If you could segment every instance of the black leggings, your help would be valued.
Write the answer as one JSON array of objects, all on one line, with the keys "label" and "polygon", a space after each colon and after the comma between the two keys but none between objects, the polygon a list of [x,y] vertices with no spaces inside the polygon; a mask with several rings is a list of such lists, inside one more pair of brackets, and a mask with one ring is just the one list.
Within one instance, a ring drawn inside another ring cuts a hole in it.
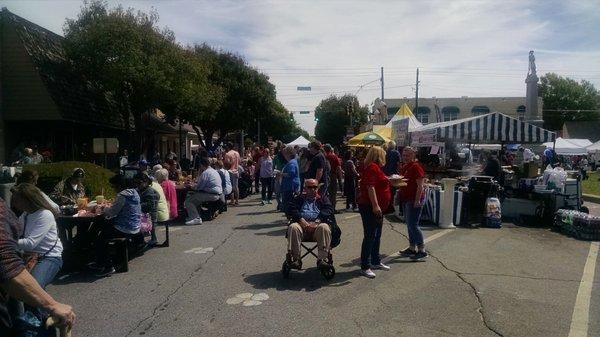
[{"label": "black leggings", "polygon": [[261,186],[261,190],[262,200],[271,200],[272,198],[273,191],[272,190],[272,182],[273,178],[271,177],[267,177],[269,178],[260,178],[262,187]]}]

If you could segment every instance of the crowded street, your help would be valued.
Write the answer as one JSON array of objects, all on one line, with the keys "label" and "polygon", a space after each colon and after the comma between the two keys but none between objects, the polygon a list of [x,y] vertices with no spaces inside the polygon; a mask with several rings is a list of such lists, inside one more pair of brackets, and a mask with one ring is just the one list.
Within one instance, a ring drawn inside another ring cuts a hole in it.
[{"label": "crowded street", "polygon": [[411,337],[599,337],[600,331],[600,50],[598,0],[354,1],[64,0],[0,0],[0,337],[396,336]]},{"label": "crowded street", "polygon": [[[501,229],[440,229],[436,227],[423,227],[431,258],[423,264],[398,257],[397,251],[407,245],[406,226],[389,215],[384,222],[381,251],[392,270],[379,272],[374,280],[361,277],[358,261],[362,231],[359,213],[343,212],[335,216],[343,232],[340,246],[332,251],[337,274],[332,281],[326,281],[315,268],[315,258],[305,257],[305,271],[292,271],[289,279],[284,279],[280,271],[286,250],[286,220],[271,205],[260,206],[255,194],[213,221],[196,226],[172,226],[170,248],[154,249],[131,261],[129,272],[101,279],[85,274],[68,274],[61,277],[48,290],[59,299],[69,301],[77,310],[79,323],[72,332],[78,336],[238,336],[320,336],[324,335],[355,336],[568,336],[573,323],[577,328],[588,327],[587,336],[600,335],[600,302],[591,300],[588,321],[578,323],[571,319],[582,283],[583,272],[591,246],[598,247],[598,243],[579,241],[543,228],[518,227],[507,224]],[[265,299],[251,306],[228,304],[228,300],[241,294],[266,294]],[[600,298],[600,267],[594,263],[595,272],[592,291],[585,300]],[[587,203],[593,213],[600,214],[600,206]]]}]

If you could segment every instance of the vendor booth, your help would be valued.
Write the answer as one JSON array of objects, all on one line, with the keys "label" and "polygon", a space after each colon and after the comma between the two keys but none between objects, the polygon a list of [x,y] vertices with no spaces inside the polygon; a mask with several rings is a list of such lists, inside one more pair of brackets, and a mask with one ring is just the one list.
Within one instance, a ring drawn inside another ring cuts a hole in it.
[{"label": "vendor booth", "polygon": [[[411,145],[418,148],[420,154],[445,156],[445,165],[441,164],[436,168],[425,166],[429,176],[433,178],[426,192],[426,202],[423,213],[424,218],[443,227],[454,224],[468,226],[477,225],[500,226],[501,209],[506,210],[502,216],[519,222],[531,220],[521,215],[529,215],[549,225],[552,221],[547,219],[559,208],[581,209],[581,185],[576,172],[566,172],[560,168],[539,172],[540,156],[528,157],[524,161],[522,154],[528,144],[555,143],[555,133],[534,125],[497,112],[458,120],[429,124],[415,129],[410,133]],[[483,147],[486,155],[497,150],[497,158],[492,156],[483,160],[466,160],[474,144],[491,144]],[[483,174],[493,162],[503,172],[493,177]],[[512,156],[521,152],[520,161],[513,162]],[[445,218],[441,215],[445,209],[447,214]],[[507,144],[515,144],[509,150]]]},{"label": "vendor booth", "polygon": [[592,145],[590,141],[586,139],[566,139],[559,137],[553,142],[545,142],[543,145],[548,148],[553,148],[557,155],[573,156],[574,155],[585,155],[588,153],[586,147]]},{"label": "vendor booth", "polygon": [[308,147],[310,141],[305,138],[306,137],[300,136],[298,138],[291,142],[285,145],[291,146]]}]

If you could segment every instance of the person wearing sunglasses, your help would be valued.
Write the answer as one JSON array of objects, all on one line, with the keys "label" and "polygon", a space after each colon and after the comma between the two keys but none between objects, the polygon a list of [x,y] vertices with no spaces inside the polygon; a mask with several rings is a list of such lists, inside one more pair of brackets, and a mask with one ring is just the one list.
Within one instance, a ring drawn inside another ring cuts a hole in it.
[{"label": "person wearing sunglasses", "polygon": [[288,252],[292,258],[291,264],[294,269],[301,269],[301,243],[304,239],[317,241],[318,253],[317,267],[321,267],[326,266],[331,244],[332,233],[330,225],[334,210],[327,197],[320,196],[318,192],[319,184],[315,178],[305,180],[303,193],[294,198],[289,204],[287,208],[287,215],[291,222],[288,228]]}]

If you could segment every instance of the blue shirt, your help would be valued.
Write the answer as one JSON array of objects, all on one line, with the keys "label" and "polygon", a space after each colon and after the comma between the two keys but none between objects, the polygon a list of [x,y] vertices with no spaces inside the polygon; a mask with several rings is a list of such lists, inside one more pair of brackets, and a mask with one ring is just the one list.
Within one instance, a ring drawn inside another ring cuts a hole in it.
[{"label": "blue shirt", "polygon": [[397,174],[398,166],[399,161],[400,163],[400,154],[397,150],[393,149],[386,151],[386,163],[384,167],[383,166],[383,171],[385,175],[390,176],[394,174]]},{"label": "blue shirt", "polygon": [[222,194],[223,192],[221,177],[217,171],[211,167],[209,167],[204,171],[202,172],[198,180],[196,188],[197,191],[201,191],[206,193],[215,194]]},{"label": "blue shirt", "polygon": [[288,192],[290,191],[295,192],[299,191],[300,187],[299,167],[296,159],[291,159],[282,169],[283,174],[281,186],[281,192]]},{"label": "blue shirt", "polygon": [[140,229],[141,213],[141,201],[138,192],[134,189],[126,189],[120,192],[119,192],[114,202],[111,207],[106,209],[104,213],[107,219],[113,219],[115,228],[124,233],[134,234],[138,233]]},{"label": "blue shirt", "polygon": [[310,222],[310,221],[314,221],[317,219],[320,212],[316,202],[316,199],[311,201],[307,199],[306,199],[302,206],[300,211],[301,217]]}]

